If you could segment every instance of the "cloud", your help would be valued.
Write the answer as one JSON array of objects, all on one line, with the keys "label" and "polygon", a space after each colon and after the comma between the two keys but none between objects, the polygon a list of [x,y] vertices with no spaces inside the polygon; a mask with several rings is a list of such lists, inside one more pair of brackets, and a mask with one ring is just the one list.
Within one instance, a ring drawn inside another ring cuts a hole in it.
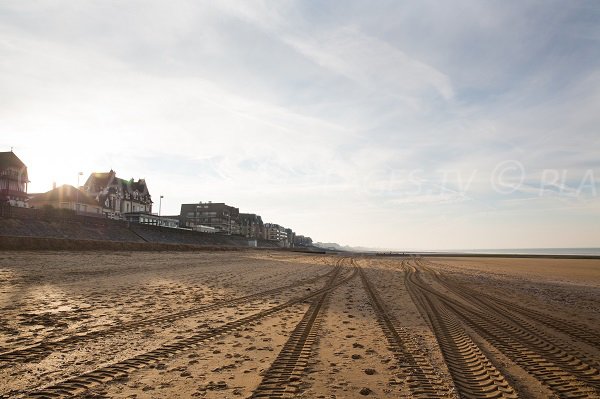
[{"label": "cloud", "polygon": [[298,38],[294,37],[286,37],[284,41],[320,65],[357,83],[367,90],[375,92],[381,95],[401,98],[411,95],[421,95],[429,90],[433,90],[448,101],[453,95],[452,85],[448,77],[434,68],[409,56],[391,45],[363,34],[356,27],[343,27],[333,31],[311,37]]},{"label": "cloud", "polygon": [[[157,1],[125,3],[4,2],[0,9],[0,147],[13,147],[29,166],[33,191],[47,190],[53,181],[74,184],[78,172],[113,169],[127,177],[146,177],[152,191],[165,195],[163,210],[176,214],[181,202],[205,200],[226,201],[313,236],[318,240],[391,247],[408,243],[414,247],[474,246],[527,246],[509,235],[510,228],[538,231],[549,224],[527,214],[547,209],[563,228],[576,228],[580,220],[570,222],[567,215],[597,216],[593,183],[578,191],[578,183],[590,169],[600,179],[597,106],[600,92],[598,37],[600,29],[592,17],[595,7],[570,4],[555,12],[556,3],[485,3],[464,0],[448,5],[435,2],[372,4],[350,1],[343,4],[269,1],[165,4]],[[506,160],[520,161],[524,168],[523,184],[511,194],[498,194],[489,180],[495,167]],[[546,184],[539,195],[544,170],[568,171],[566,180]],[[442,225],[453,222],[460,227],[451,243],[445,241],[448,230]],[[406,222],[413,233],[398,232],[397,226]],[[478,217],[491,223],[486,231]]]}]

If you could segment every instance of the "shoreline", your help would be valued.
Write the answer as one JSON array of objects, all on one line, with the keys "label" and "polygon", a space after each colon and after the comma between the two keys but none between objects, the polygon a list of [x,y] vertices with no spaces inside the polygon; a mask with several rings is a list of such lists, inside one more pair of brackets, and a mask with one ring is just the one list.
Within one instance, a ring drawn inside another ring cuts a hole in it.
[{"label": "shoreline", "polygon": [[592,260],[596,259],[600,259],[600,255],[587,255],[565,254],[523,254],[477,253],[445,253],[437,252],[433,253],[425,252],[405,252],[403,253],[363,253],[363,255],[368,255],[382,257],[400,257],[411,256],[434,257],[446,257],[459,258],[464,257],[487,258],[517,258],[550,259],[588,259]]}]

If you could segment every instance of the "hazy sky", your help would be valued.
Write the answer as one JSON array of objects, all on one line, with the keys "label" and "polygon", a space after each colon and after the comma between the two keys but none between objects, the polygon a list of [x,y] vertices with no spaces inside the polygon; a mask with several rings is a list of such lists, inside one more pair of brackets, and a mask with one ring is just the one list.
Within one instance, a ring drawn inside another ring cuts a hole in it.
[{"label": "hazy sky", "polygon": [[272,1],[5,1],[0,2],[0,151],[14,150],[29,168],[30,192],[48,191],[54,182],[76,184],[78,174],[113,169],[123,178],[145,178],[158,207],[158,196],[164,195],[162,214],[178,214],[181,203],[204,201],[224,202],[323,241],[386,248],[475,248],[600,246],[600,1]]}]

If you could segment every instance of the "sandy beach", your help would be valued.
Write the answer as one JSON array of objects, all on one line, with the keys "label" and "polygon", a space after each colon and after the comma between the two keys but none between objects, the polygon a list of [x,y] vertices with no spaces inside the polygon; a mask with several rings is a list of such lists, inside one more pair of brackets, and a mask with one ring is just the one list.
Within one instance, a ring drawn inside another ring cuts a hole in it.
[{"label": "sandy beach", "polygon": [[0,251],[0,397],[161,398],[219,398],[280,397],[323,398],[521,397],[526,398],[600,397],[600,260],[473,258],[428,258],[306,254],[287,252],[250,250],[226,252],[39,252]]}]

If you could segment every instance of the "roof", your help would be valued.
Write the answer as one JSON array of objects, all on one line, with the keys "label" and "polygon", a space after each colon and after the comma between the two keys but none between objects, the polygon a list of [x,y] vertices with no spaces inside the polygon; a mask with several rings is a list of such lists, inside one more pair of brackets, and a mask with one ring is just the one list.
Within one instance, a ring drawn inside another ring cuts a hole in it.
[{"label": "roof", "polygon": [[240,220],[248,220],[256,222],[262,225],[263,223],[261,216],[256,214],[244,213],[239,213],[239,216]]},{"label": "roof", "polygon": [[14,152],[11,151],[7,152],[0,152],[0,169],[14,168],[16,169],[23,170],[23,175],[27,180],[27,168],[25,164],[20,160]]},{"label": "roof", "polygon": [[123,190],[131,193],[132,192],[136,190],[141,193],[144,193],[146,189],[147,191],[147,186],[144,179],[139,179],[138,181],[134,181],[134,179],[128,180],[123,179],[119,178],[116,178],[122,186]]},{"label": "roof", "polygon": [[108,172],[97,172],[91,173],[85,184],[85,187],[92,192],[97,192],[105,189],[109,187],[126,192],[132,193],[137,190],[140,193],[149,195],[147,184],[143,178],[136,181],[133,179],[127,180],[117,177],[115,171],[111,170]]},{"label": "roof", "polygon": [[278,228],[285,229],[284,227],[278,224],[274,223],[265,223],[264,226],[268,228]]},{"label": "roof", "polygon": [[42,194],[37,195],[29,200],[30,204],[53,202],[78,202],[82,204],[99,205],[97,201],[92,198],[83,191],[79,190],[73,186],[66,184]]},{"label": "roof", "polygon": [[113,177],[115,173],[112,169],[110,172],[102,173],[104,172],[94,172],[90,174],[84,185],[91,191],[97,191],[108,186]]},{"label": "roof", "polygon": [[21,168],[26,167],[26,165],[11,151],[7,152],[0,152],[0,168],[14,167]]},{"label": "roof", "polygon": [[208,209],[228,209],[237,211],[239,214],[239,208],[237,208],[233,206],[228,205],[222,202],[197,202],[199,203],[183,204],[181,205],[183,210],[183,208],[189,209],[187,208],[205,207]]}]

